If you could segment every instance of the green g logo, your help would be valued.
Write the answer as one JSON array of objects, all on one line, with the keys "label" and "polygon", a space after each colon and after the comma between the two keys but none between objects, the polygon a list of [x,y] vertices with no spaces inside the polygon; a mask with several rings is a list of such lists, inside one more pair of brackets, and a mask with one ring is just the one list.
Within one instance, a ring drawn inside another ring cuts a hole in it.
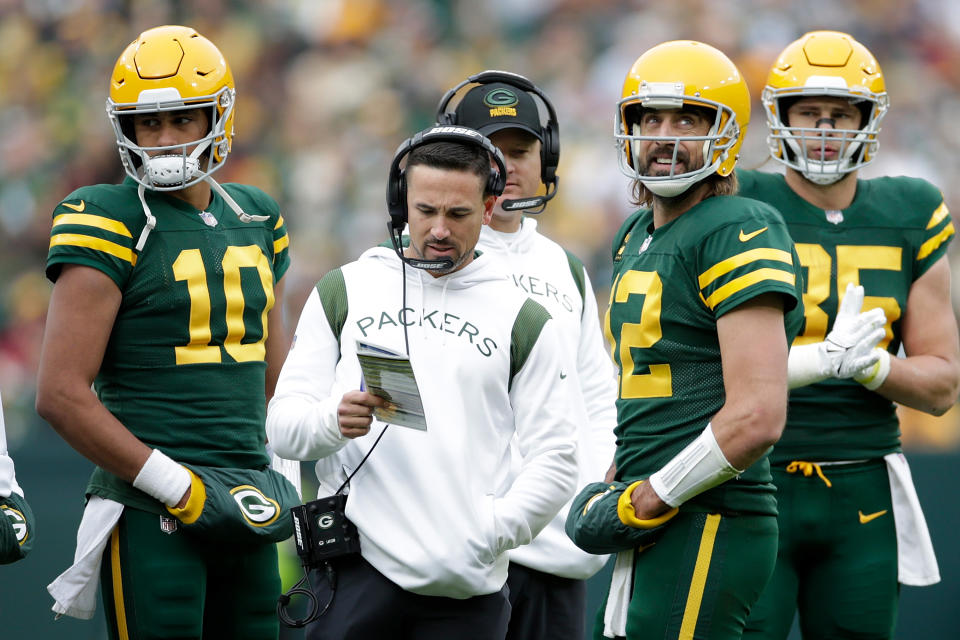
[{"label": "green g logo", "polygon": [[253,527],[263,527],[271,524],[279,517],[281,510],[277,502],[267,497],[257,488],[251,485],[243,485],[233,488],[230,492],[237,504],[244,518]]},{"label": "green g logo", "polygon": [[4,504],[0,511],[0,517],[4,517],[8,518],[12,526],[13,531],[19,545],[22,546],[27,539],[29,534],[25,517],[20,511]]},{"label": "green g logo", "polygon": [[485,105],[492,108],[501,107],[508,107],[517,105],[519,100],[516,94],[511,90],[504,88],[498,88],[486,94],[483,101]]}]

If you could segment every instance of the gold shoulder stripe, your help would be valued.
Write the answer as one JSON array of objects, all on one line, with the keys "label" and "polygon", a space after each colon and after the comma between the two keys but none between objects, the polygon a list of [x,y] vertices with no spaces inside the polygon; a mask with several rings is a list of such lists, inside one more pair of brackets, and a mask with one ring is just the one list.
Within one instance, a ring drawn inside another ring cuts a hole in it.
[{"label": "gold shoulder stripe", "polygon": [[274,241],[273,248],[274,254],[276,254],[287,248],[289,244],[289,237],[286,233],[282,237]]},{"label": "gold shoulder stripe", "polygon": [[756,270],[733,280],[720,287],[706,299],[707,306],[712,309],[732,295],[750,286],[763,281],[772,281],[783,282],[795,287],[795,274],[775,268],[766,268]]},{"label": "gold shoulder stripe", "polygon": [[923,243],[920,248],[917,255],[917,260],[922,260],[928,256],[945,242],[949,237],[953,235],[955,231],[953,222],[951,222],[937,234]]},{"label": "gold shoulder stripe", "polygon": [[98,215],[73,213],[74,214],[61,214],[55,217],[53,221],[53,227],[61,225],[80,225],[89,226],[102,229],[127,237],[132,237],[131,233],[123,223],[113,219]]},{"label": "gold shoulder stripe", "polygon": [[274,230],[276,230],[280,229],[285,222],[283,217],[284,216],[280,215],[274,228]]},{"label": "gold shoulder stripe", "polygon": [[931,229],[941,222],[949,213],[949,212],[944,201],[933,213],[926,227],[927,230]]},{"label": "gold shoulder stripe", "polygon": [[758,248],[746,251],[719,262],[704,272],[699,276],[698,283],[701,289],[705,287],[719,277],[737,268],[758,260],[769,260],[793,264],[792,253],[783,250],[770,248]]},{"label": "gold shoulder stripe", "polygon": [[51,249],[56,246],[73,246],[89,248],[109,254],[136,266],[137,257],[132,250],[112,242],[98,238],[77,234],[58,234],[51,237],[50,244]]}]

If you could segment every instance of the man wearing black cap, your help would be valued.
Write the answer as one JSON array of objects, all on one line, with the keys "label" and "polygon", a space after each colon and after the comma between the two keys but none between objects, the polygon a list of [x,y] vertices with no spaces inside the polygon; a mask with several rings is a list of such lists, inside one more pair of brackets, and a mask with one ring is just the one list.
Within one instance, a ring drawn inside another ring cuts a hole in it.
[{"label": "man wearing black cap", "polygon": [[[576,345],[575,388],[580,391],[570,401],[578,427],[578,487],[602,477],[613,455],[615,444],[613,429],[616,424],[616,376],[601,336],[595,295],[582,262],[553,241],[538,233],[536,219],[522,215],[525,209],[543,209],[556,192],[559,149],[556,115],[547,97],[525,77],[502,71],[487,71],[472,77],[446,94],[438,110],[438,121],[475,128],[497,145],[506,158],[507,186],[495,207],[492,222],[482,228],[477,248],[502,263],[514,284],[547,309],[564,334],[564,343]],[[588,554],[575,547],[563,531],[569,503],[530,544],[511,550],[508,583],[512,611],[507,639],[521,640],[581,640],[584,636],[586,581],[605,564],[607,557]],[[455,93],[470,82],[475,84],[449,113],[447,107]],[[536,98],[540,99],[548,114],[544,125]],[[518,469],[522,456],[514,446],[514,467]],[[542,181],[546,189],[545,195],[537,196]]]}]

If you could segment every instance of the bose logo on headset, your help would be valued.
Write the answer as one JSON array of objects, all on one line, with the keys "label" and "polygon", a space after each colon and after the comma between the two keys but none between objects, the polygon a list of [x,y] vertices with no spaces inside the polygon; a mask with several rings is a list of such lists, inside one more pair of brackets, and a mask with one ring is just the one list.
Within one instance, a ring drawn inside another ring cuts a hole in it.
[{"label": "bose logo on headset", "polygon": [[466,127],[458,126],[437,126],[423,132],[423,137],[439,134],[451,134],[467,136],[474,138],[485,138],[478,131]]}]

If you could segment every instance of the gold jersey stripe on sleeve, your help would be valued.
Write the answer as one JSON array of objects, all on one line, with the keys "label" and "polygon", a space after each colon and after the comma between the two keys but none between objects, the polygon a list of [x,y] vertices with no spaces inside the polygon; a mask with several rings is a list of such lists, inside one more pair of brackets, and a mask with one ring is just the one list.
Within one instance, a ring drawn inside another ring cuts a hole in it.
[{"label": "gold jersey stripe on sleeve", "polygon": [[920,248],[917,255],[917,260],[921,260],[927,257],[948,239],[955,231],[953,223],[951,222],[937,234],[923,243]]},{"label": "gold jersey stripe on sleeve", "polygon": [[113,219],[93,214],[67,213],[56,216],[53,221],[53,228],[61,225],[78,225],[89,226],[105,230],[120,235],[132,238],[132,235],[126,226],[122,223]]},{"label": "gold jersey stripe on sleeve", "polygon": [[89,248],[112,255],[133,265],[136,265],[137,257],[132,250],[112,242],[98,238],[77,234],[69,234],[63,233],[52,236],[50,242],[50,249],[59,246],[72,246]]},{"label": "gold jersey stripe on sleeve", "polygon": [[784,282],[794,287],[796,274],[775,268],[762,268],[734,279],[720,287],[704,300],[711,310],[732,295],[750,286],[762,281],[773,281]]},{"label": "gold jersey stripe on sleeve", "polygon": [[706,518],[685,607],[678,640],[693,640],[694,634],[705,589],[711,560],[717,534],[722,516],[718,514],[710,514]]},{"label": "gold jersey stripe on sleeve", "polygon": [[781,262],[791,265],[793,264],[792,256],[790,252],[778,249],[768,248],[756,248],[733,256],[715,264],[700,275],[698,279],[698,286],[702,289],[721,276],[737,268],[758,260],[769,260]]},{"label": "gold jersey stripe on sleeve", "polygon": [[944,201],[933,213],[926,227],[927,230],[931,229],[941,222],[949,213],[948,209]]},{"label": "gold jersey stripe on sleeve", "polygon": [[283,217],[284,216],[280,215],[274,228],[274,230],[278,230],[279,229],[283,226],[285,222]]},{"label": "gold jersey stripe on sleeve", "polygon": [[289,237],[286,233],[282,237],[274,241],[273,246],[274,254],[277,254],[288,247],[289,243]]}]

